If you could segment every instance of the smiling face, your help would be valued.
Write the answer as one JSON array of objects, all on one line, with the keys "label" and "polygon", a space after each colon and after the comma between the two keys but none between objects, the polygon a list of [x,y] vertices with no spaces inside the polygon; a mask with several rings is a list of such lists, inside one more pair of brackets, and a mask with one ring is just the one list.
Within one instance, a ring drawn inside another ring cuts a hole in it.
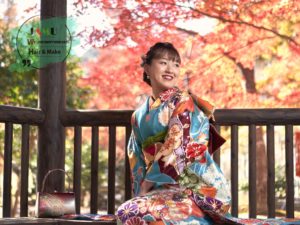
[{"label": "smiling face", "polygon": [[168,55],[169,54],[165,54],[161,57],[152,59],[152,61],[150,65],[145,65],[145,71],[150,78],[153,95],[156,99],[158,97],[161,92],[168,89],[176,86],[177,84],[179,74],[180,70],[180,64],[178,60],[169,58]]}]

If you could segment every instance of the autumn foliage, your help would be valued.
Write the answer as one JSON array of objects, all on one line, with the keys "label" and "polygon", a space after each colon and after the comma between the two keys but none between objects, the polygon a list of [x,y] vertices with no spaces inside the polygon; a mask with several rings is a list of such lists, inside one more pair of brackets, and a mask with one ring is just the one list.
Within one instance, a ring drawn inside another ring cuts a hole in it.
[{"label": "autumn foliage", "polygon": [[[182,60],[180,87],[184,89],[190,89],[193,93],[214,103],[217,108],[261,108],[300,107],[300,0],[221,0],[163,0],[74,0],[75,17],[85,17],[91,8],[96,9],[104,17],[98,21],[99,26],[82,28],[73,38],[80,40],[82,45],[87,49],[91,46],[98,51],[97,57],[88,57],[88,61],[82,61],[82,67],[87,73],[79,81],[79,87],[91,87],[96,93],[90,100],[87,108],[100,109],[134,109],[142,102],[145,95],[151,94],[151,89],[142,80],[141,56],[157,41],[163,41],[172,42],[181,54]],[[258,172],[257,180],[261,183],[257,186],[258,198],[258,207],[263,198],[261,193],[266,194],[265,182],[261,177],[266,179],[267,175],[261,164],[266,161],[265,146],[257,146]],[[124,159],[124,142],[118,141],[118,159]],[[263,132],[260,126],[257,135],[257,143],[263,144]],[[99,141],[107,147],[107,138]],[[193,27],[189,27],[188,23],[194,23]],[[107,130],[99,131],[107,134]],[[119,135],[125,137],[123,131]]]},{"label": "autumn foliage", "polygon": [[[300,62],[300,1],[284,0],[256,1],[245,0],[237,1],[233,0],[179,1],[112,1],[78,0],[73,3],[82,14],[90,7],[96,7],[107,16],[107,20],[111,21],[109,29],[95,29],[91,32],[79,32],[79,37],[85,40],[87,44],[91,44],[99,47],[99,57],[88,64],[89,76],[83,79],[81,85],[93,85],[98,94],[89,106],[101,109],[106,108],[133,108],[137,105],[136,96],[150,93],[150,89],[141,82],[142,76],[142,70],[140,66],[140,56],[146,52],[148,48],[157,41],[168,41],[173,43],[179,50],[183,58],[181,87],[187,88],[186,79],[189,73],[189,88],[198,95],[204,96],[213,102],[219,107],[235,108],[246,107],[299,107],[300,89],[300,72],[298,66]],[[177,21],[189,21],[193,20],[200,23],[203,18],[213,18],[215,22],[211,32],[204,34],[197,33],[195,29],[179,26]]]}]

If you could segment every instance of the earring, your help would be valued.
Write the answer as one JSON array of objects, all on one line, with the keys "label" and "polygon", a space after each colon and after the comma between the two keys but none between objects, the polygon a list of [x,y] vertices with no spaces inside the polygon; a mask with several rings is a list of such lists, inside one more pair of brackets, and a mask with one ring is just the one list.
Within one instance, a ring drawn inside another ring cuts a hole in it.
[{"label": "earring", "polygon": [[147,77],[145,78],[150,79],[150,76],[148,75],[145,76]]}]

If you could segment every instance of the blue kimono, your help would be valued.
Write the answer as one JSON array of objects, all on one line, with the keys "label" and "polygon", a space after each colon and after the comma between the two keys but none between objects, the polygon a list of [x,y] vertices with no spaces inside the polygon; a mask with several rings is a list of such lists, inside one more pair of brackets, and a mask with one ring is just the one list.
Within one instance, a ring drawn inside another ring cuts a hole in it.
[{"label": "blue kimono", "polygon": [[[128,144],[128,153],[132,177],[132,189],[135,197],[124,203],[118,208],[118,217],[122,224],[133,225],[159,224],[164,225],[173,225],[178,224],[183,225],[218,224],[272,224],[274,223],[255,219],[239,219],[231,217],[228,213],[231,198],[229,186],[223,174],[218,166],[213,160],[208,150],[209,134],[209,118],[212,117],[213,109],[209,103],[176,88],[171,88],[161,93],[154,103],[150,104],[149,97],[142,106],[135,111],[132,117],[132,126],[133,130]],[[279,220],[275,220],[277,225]]]}]

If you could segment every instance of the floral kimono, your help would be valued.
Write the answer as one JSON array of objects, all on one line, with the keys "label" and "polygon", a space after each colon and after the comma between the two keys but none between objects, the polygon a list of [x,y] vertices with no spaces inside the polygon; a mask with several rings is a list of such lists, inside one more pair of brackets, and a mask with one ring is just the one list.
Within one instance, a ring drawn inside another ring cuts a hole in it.
[{"label": "floral kimono", "polygon": [[132,174],[132,189],[135,197],[122,204],[118,210],[118,219],[122,224],[131,225],[154,225],[158,224],[165,225],[173,225],[178,224],[183,225],[234,224],[284,224],[284,221],[274,220],[265,221],[254,219],[239,219],[231,217],[228,212],[231,199],[229,186],[223,174],[218,166],[213,160],[208,148],[209,138],[209,120],[212,116],[213,108],[209,103],[176,88],[171,88],[161,93],[154,103],[150,107],[149,97],[142,106],[135,111],[132,117],[132,125],[133,129],[128,146],[129,161]]}]

